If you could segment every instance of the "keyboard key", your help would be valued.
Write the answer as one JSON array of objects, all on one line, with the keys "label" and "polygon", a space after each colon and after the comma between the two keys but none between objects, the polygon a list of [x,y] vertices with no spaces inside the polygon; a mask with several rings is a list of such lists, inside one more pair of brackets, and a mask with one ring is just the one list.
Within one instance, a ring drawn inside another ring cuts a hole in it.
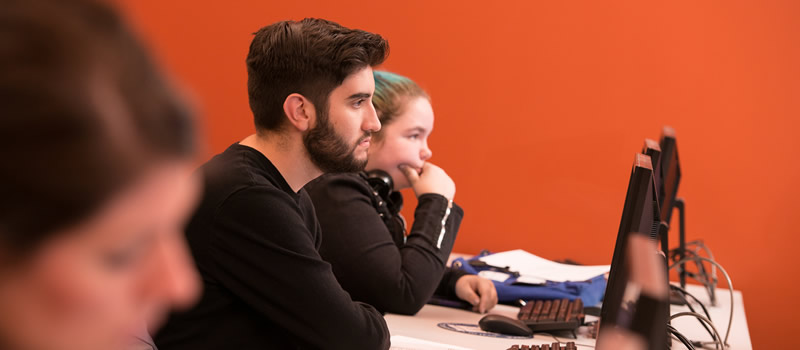
[{"label": "keyboard key", "polygon": [[583,312],[583,302],[579,298],[572,301],[567,299],[547,300],[531,300],[522,307],[518,313],[517,317],[527,325],[535,332],[556,331],[562,330],[573,331],[583,324],[585,316]]}]

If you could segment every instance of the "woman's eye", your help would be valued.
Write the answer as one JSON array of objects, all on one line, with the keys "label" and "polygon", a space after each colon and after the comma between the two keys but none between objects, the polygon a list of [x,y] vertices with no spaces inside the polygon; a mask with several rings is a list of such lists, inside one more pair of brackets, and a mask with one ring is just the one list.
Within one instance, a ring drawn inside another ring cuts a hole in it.
[{"label": "woman's eye", "polygon": [[409,138],[413,140],[415,140],[419,138],[419,134],[412,134],[414,135],[410,135]]}]

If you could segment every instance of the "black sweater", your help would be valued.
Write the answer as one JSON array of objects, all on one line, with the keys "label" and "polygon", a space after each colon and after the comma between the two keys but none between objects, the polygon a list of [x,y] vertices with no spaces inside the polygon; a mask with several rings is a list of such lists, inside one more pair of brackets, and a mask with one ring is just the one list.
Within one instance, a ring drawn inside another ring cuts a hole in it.
[{"label": "black sweater", "polygon": [[[426,194],[419,197],[413,225],[406,238],[404,223],[398,213],[399,207],[388,198],[381,198],[367,182],[365,173],[325,174],[305,186],[313,202],[323,231],[323,239],[320,253],[324,259],[332,264],[334,273],[342,286],[356,299],[369,303],[381,311],[404,314],[416,314],[434,293],[454,298],[455,281],[466,273],[462,271],[444,267],[452,249],[463,214],[462,208],[454,204],[448,215],[449,200],[439,194]],[[442,221],[446,217],[444,234],[439,244],[442,231]]]},{"label": "black sweater", "polygon": [[389,333],[382,315],[369,305],[353,301],[337,282],[329,263],[323,261],[318,252],[321,240],[319,227],[310,198],[304,190],[295,193],[272,163],[258,151],[246,146],[235,144],[200,168],[206,178],[204,198],[188,226],[186,233],[190,248],[202,277],[204,290],[201,300],[190,311],[173,314],[154,340],[161,350],[184,349],[280,349],[303,348],[358,349],[388,349]]}]

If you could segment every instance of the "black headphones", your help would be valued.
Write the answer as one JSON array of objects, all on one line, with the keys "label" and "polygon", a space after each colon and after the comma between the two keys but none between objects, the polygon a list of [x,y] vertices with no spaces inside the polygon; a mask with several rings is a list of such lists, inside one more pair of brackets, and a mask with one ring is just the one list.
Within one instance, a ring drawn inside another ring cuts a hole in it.
[{"label": "black headphones", "polygon": [[377,169],[366,172],[366,180],[376,194],[387,203],[389,210],[393,213],[397,213],[402,209],[403,203],[402,193],[394,191],[394,185],[392,177],[385,171]]},{"label": "black headphones", "polygon": [[370,171],[366,172],[367,177],[367,181],[369,184],[378,195],[385,200],[389,198],[390,193],[392,192],[394,188],[393,181],[392,177],[386,172],[379,169],[375,169]]},{"label": "black headphones", "polygon": [[[376,197],[380,197],[375,202],[378,213],[391,232],[406,232],[406,223],[400,212],[403,206],[403,197],[401,193],[394,190],[393,178],[386,171],[375,169],[362,174],[372,189]],[[397,235],[393,234],[393,239],[398,246],[404,244],[405,240],[405,234]]]}]

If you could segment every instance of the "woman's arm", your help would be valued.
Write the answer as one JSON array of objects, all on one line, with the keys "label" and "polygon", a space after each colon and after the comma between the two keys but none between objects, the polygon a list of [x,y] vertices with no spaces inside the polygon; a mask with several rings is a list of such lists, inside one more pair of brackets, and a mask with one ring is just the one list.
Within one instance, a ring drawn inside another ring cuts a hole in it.
[{"label": "woman's arm", "polygon": [[453,299],[457,298],[455,290],[457,281],[462,277],[469,274],[466,271],[451,267],[447,268],[441,281],[438,287],[435,292],[435,295]]},{"label": "woman's arm", "polygon": [[356,174],[323,175],[305,188],[311,197],[322,229],[322,244],[320,251],[323,258],[332,264],[334,273],[344,289],[350,293],[353,299],[371,304],[381,311],[405,314],[415,314],[431,297],[442,279],[446,262],[452,248],[463,213],[460,207],[454,205],[451,209],[449,200],[439,194],[427,194],[419,197],[414,223],[404,245],[400,248],[394,243],[392,236],[375,207],[372,191],[366,181]]}]

